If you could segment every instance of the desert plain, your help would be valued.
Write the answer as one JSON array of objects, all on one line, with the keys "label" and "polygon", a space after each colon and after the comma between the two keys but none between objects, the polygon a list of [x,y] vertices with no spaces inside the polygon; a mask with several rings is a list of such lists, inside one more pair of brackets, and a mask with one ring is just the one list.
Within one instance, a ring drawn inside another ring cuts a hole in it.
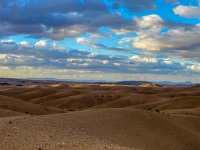
[{"label": "desert plain", "polygon": [[25,82],[13,84],[0,84],[0,149],[3,150],[200,150],[200,86],[195,85],[187,86],[161,86],[147,83],[139,86],[129,85],[76,83],[74,84],[60,83],[44,83]]}]

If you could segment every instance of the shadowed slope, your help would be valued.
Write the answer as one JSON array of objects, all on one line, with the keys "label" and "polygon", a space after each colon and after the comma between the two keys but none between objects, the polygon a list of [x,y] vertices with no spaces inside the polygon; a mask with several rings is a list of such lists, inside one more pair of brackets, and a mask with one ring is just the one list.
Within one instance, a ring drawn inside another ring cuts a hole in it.
[{"label": "shadowed slope", "polygon": [[0,94],[0,109],[11,110],[17,112],[26,113],[24,114],[40,115],[49,114],[51,113],[62,112],[60,111],[49,108],[34,104],[23,101],[19,99],[9,97],[5,96],[1,96]]},{"label": "shadowed slope", "polygon": [[17,116],[26,115],[23,113],[18,112],[5,109],[0,109],[0,119],[2,117],[6,117]]},{"label": "shadowed slope", "polygon": [[126,94],[122,93],[106,91],[97,91],[93,92],[87,93],[71,96],[62,98],[51,101],[43,102],[43,105],[51,107],[53,107],[65,109],[70,109],[77,110],[90,108],[94,106],[95,106],[112,101],[113,101],[122,97]]}]

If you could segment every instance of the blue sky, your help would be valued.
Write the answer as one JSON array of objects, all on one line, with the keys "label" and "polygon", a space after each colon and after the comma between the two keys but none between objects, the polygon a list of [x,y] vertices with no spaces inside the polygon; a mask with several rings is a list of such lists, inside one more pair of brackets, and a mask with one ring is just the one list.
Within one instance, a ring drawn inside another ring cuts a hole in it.
[{"label": "blue sky", "polygon": [[132,80],[166,81],[187,81],[200,82],[199,74],[200,74],[200,0],[113,0],[21,0],[2,0],[0,3],[0,77],[31,78],[57,78],[75,80],[103,80],[107,81]]}]

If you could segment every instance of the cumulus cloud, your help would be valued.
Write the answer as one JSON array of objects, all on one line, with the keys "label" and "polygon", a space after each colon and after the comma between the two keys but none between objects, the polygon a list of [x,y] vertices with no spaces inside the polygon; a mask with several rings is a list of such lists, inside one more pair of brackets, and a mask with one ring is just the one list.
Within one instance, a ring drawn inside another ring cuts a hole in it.
[{"label": "cumulus cloud", "polygon": [[156,50],[179,50],[192,49],[195,47],[199,46],[200,30],[200,25],[195,25],[195,26],[189,29],[180,27],[181,28],[171,29],[166,33],[154,32],[153,33],[150,31],[155,29],[152,29],[148,32],[142,31],[137,38],[136,37],[133,45],[134,47],[142,49],[155,51]]},{"label": "cumulus cloud", "polygon": [[161,17],[155,14],[151,14],[151,15],[144,16],[141,18],[135,18],[135,20],[139,29],[143,29],[147,28],[156,27],[160,26],[164,21],[163,20]]},{"label": "cumulus cloud", "polygon": [[136,31],[137,35],[138,35],[134,40],[133,46],[136,48],[142,49],[153,50],[158,50],[158,48],[163,44],[159,42],[153,42],[152,38],[154,37],[158,37],[162,28],[163,28],[164,20],[159,16],[155,14],[151,14],[151,15],[144,16],[140,18],[135,18],[136,24],[138,28]]},{"label": "cumulus cloud", "polygon": [[34,46],[30,43],[26,41],[21,41],[19,44],[25,47],[31,47]]},{"label": "cumulus cloud", "polygon": [[158,63],[158,60],[156,58],[150,57],[143,57],[136,55],[133,56],[129,59],[136,61],[136,62],[149,63]]},{"label": "cumulus cloud", "polygon": [[36,42],[35,46],[38,47],[46,47],[47,45],[47,41],[45,40],[41,40],[37,42]]},{"label": "cumulus cloud", "polygon": [[190,18],[200,18],[200,7],[192,6],[185,6],[182,5],[178,6],[173,9],[174,13],[183,17]]},{"label": "cumulus cloud", "polygon": [[132,43],[133,48],[144,50],[147,52],[160,53],[161,55],[165,53],[166,55],[171,56],[176,56],[184,58],[188,58],[199,61],[200,53],[199,54],[200,46],[199,40],[200,38],[200,24],[192,25],[176,24],[172,24],[166,21],[159,16],[155,14],[151,14],[153,15],[142,16],[144,17],[134,19],[136,23],[137,28],[134,29],[134,32],[138,35],[134,37],[128,37],[122,38],[119,42],[119,44],[130,42]]},{"label": "cumulus cloud", "polygon": [[192,65],[188,65],[187,68],[187,69],[191,70],[195,72],[200,72],[200,64],[196,64]]},{"label": "cumulus cloud", "polygon": [[82,37],[78,37],[77,39],[76,37],[76,42],[80,44],[92,44],[93,42],[91,39]]},{"label": "cumulus cloud", "polygon": [[[6,1],[0,1],[0,21],[1,19],[0,28],[0,36],[12,35],[21,34],[29,34],[30,37],[39,38],[43,37],[52,39],[57,40],[61,40],[67,37],[74,37],[82,34],[88,32],[97,32],[99,28],[104,27],[109,27],[115,29],[120,29],[122,25],[125,27],[130,25],[131,21],[124,19],[122,15],[118,14],[111,14],[108,9],[107,5],[104,4],[102,0],[85,0],[83,4],[78,0],[60,0],[59,3],[55,0],[51,0],[49,3],[49,0],[33,1],[27,1],[23,6],[19,5],[17,0],[13,1],[10,0]],[[18,15],[12,15],[16,13]]]}]

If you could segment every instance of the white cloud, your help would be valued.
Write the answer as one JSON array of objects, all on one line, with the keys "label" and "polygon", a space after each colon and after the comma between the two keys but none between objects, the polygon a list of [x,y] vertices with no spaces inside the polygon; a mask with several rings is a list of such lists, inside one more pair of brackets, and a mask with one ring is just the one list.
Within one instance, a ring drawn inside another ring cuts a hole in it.
[{"label": "white cloud", "polygon": [[36,42],[35,46],[38,47],[46,47],[48,43],[46,40],[41,40],[37,42]]},{"label": "white cloud", "polygon": [[188,18],[200,18],[200,7],[192,6],[185,6],[181,5],[176,7],[173,9],[173,10],[175,14]]},{"label": "white cloud", "polygon": [[199,45],[200,33],[200,24],[197,24],[189,27],[183,26],[176,26],[178,27],[172,29],[168,28],[166,32],[160,32],[163,31],[161,30],[166,28],[167,24],[161,17],[155,14],[144,16],[140,18],[135,18],[136,24],[138,28],[135,32],[137,33],[137,37],[126,37],[125,39],[121,39],[118,44],[122,44],[125,42],[133,40],[133,45],[132,43],[133,48],[136,48],[151,51],[172,50],[183,50],[191,48],[192,49],[197,46]]},{"label": "white cloud", "polygon": [[76,60],[75,58],[70,58],[65,60],[67,60],[67,61],[72,63],[77,61]]},{"label": "white cloud", "polygon": [[164,62],[162,63],[169,65],[173,63],[173,61],[169,59],[165,59],[161,61]]},{"label": "white cloud", "polygon": [[21,41],[20,44],[23,45],[29,45],[30,43],[26,41]]},{"label": "white cloud", "polygon": [[137,18],[133,19],[135,20],[137,24],[140,29],[147,28],[155,26],[157,26],[163,23],[163,19],[159,16],[155,14],[151,14],[151,15],[144,16],[141,18]]},{"label": "white cloud", "polygon": [[163,44],[162,43],[157,41],[155,42],[154,42],[156,38],[159,38],[160,31],[162,30],[164,21],[161,17],[155,14],[153,14],[151,15],[144,16],[141,18],[135,18],[136,24],[137,22],[138,30],[136,32],[138,36],[137,37],[132,40],[134,40],[133,45],[133,47],[141,49],[150,50],[160,50],[160,46],[161,48]]},{"label": "white cloud", "polygon": [[131,37],[125,37],[121,39],[120,39],[118,43],[119,45],[130,42],[133,42],[135,40]]},{"label": "white cloud", "polygon": [[135,55],[133,56],[129,59],[136,61],[136,62],[145,63],[158,63],[158,60],[156,58],[152,57],[142,57],[138,55]]},{"label": "white cloud", "polygon": [[13,42],[15,42],[11,39],[7,39],[9,40],[1,40],[0,42],[3,42],[1,43],[6,42],[10,42],[8,43]]},{"label": "white cloud", "polygon": [[110,63],[109,62],[108,60],[104,60],[100,62],[103,62],[101,63],[105,65]]},{"label": "white cloud", "polygon": [[90,26],[84,25],[71,25],[71,26],[60,28],[56,29],[58,28],[52,28],[54,27],[47,29],[46,30],[45,34],[44,32],[42,36],[49,37],[55,40],[63,40],[66,36],[71,37],[78,36],[88,31],[89,29],[90,31]]},{"label": "white cloud", "polygon": [[34,46],[30,43],[26,41],[22,41],[19,43],[21,46],[28,47],[32,47]]},{"label": "white cloud", "polygon": [[80,44],[91,44],[93,42],[91,40],[83,37],[78,37],[77,39],[76,37],[76,42]]},{"label": "white cloud", "polygon": [[187,66],[187,69],[189,69],[195,72],[200,72],[200,64],[195,64],[193,65]]},{"label": "white cloud", "polygon": [[114,66],[121,66],[121,64],[119,63],[113,63]]},{"label": "white cloud", "polygon": [[[200,33],[200,24],[195,25],[191,27],[188,29],[184,27],[178,27],[174,29],[168,29],[168,31],[164,33],[161,33],[161,31],[165,26],[161,22],[162,18],[160,21],[156,21],[160,19],[155,19],[155,21],[154,21],[148,20],[152,17],[146,16],[141,18],[141,22],[140,22],[138,23],[144,22],[144,25],[141,25],[141,27],[137,33],[138,35],[135,39],[134,37],[133,47],[136,48],[152,51],[169,50],[173,49],[174,50],[181,49],[185,50],[184,49],[199,45]],[[143,19],[147,17],[149,19]],[[159,18],[158,16],[154,18]],[[144,27],[149,27],[147,28],[142,28]],[[145,26],[145,22],[147,22],[146,24]],[[143,21],[144,20],[145,20],[147,21]],[[158,24],[155,23],[157,22]]]},{"label": "white cloud", "polygon": [[159,41],[159,38],[155,37],[144,37],[144,38],[139,36],[139,37],[136,38],[133,44],[134,47],[136,48],[152,51],[165,49],[169,49],[173,48],[173,45],[169,45],[169,44],[164,45],[165,43],[162,43],[165,41]]},{"label": "white cloud", "polygon": [[130,30],[124,29],[112,29],[113,32],[117,35],[122,35],[132,32]]},{"label": "white cloud", "polygon": [[0,61],[2,58],[2,60],[7,58],[7,54],[0,54]]}]

